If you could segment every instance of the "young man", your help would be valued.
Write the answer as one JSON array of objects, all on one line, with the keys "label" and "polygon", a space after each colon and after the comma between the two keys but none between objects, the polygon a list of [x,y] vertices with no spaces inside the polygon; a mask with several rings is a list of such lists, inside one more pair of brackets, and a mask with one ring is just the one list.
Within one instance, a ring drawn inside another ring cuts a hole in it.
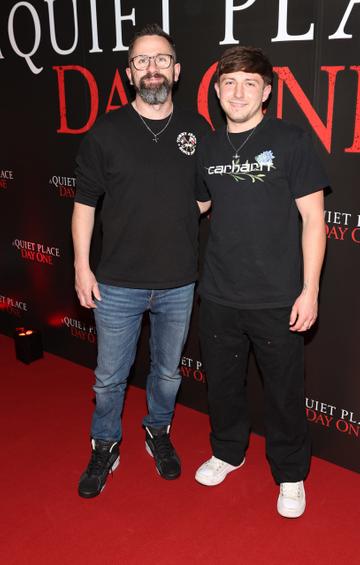
[{"label": "young man", "polygon": [[[149,310],[151,331],[150,343],[151,365],[147,381],[147,396],[148,412],[143,422],[146,432],[146,450],[154,459],[159,474],[166,479],[175,479],[181,474],[180,460],[169,438],[169,433],[176,397],[181,380],[178,367],[189,325],[193,299],[194,282],[197,275],[197,241],[199,212],[195,199],[195,155],[198,141],[209,128],[201,116],[172,107],[172,88],[181,73],[172,39],[156,23],[147,26],[135,36],[129,48],[129,66],[126,71],[136,93],[133,103],[102,117],[83,140],[77,160],[77,189],[72,225],[75,256],[76,290],[81,304],[87,308],[94,308],[98,340],[98,360],[95,386],[96,404],[91,431],[92,454],[88,467],[80,478],[79,495],[88,498],[98,495],[104,487],[109,472],[115,469],[119,462],[119,444],[121,437],[121,414],[128,375],[134,361],[143,313]],[[103,239],[101,259],[95,276],[89,267],[89,251],[94,222],[95,206],[103,195],[102,220]]]},{"label": "young man", "polygon": [[244,464],[249,431],[245,384],[248,353],[251,344],[264,379],[267,457],[274,477],[280,487],[277,509],[282,516],[297,517],[305,511],[305,494],[303,482],[308,472],[310,459],[310,446],[304,407],[303,333],[313,325],[317,317],[317,302],[320,274],[325,248],[325,228],[323,216],[323,187],[327,185],[327,179],[313,151],[309,136],[297,127],[277,119],[264,117],[263,104],[269,99],[273,76],[271,64],[259,48],[235,46],[226,51],[219,60],[215,89],[226,116],[227,126],[215,132],[205,140],[199,153],[200,171],[208,190],[197,195],[204,211],[212,204],[210,232],[201,284],[200,334],[204,365],[207,373],[213,456],[198,469],[195,480],[209,486],[221,483],[228,474]]}]

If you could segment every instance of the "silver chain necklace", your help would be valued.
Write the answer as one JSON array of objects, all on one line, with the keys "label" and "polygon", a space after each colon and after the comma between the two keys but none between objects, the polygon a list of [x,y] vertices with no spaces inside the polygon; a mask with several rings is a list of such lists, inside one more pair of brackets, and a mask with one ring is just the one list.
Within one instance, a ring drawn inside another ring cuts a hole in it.
[{"label": "silver chain necklace", "polygon": [[239,159],[240,157],[239,152],[245,145],[251,137],[255,132],[256,129],[259,124],[257,124],[251,131],[250,133],[237,149],[235,147],[231,141],[229,135],[228,126],[226,129],[226,134],[228,142],[235,152],[235,155],[233,155],[233,159]]},{"label": "silver chain necklace", "polygon": [[171,120],[173,115],[173,108],[167,121],[165,125],[160,131],[155,133],[149,126],[141,115],[137,110],[135,107],[135,109],[137,114],[144,125],[148,131],[152,134],[153,138],[153,142],[157,143],[159,139],[158,139],[160,135],[164,132],[170,123]]}]

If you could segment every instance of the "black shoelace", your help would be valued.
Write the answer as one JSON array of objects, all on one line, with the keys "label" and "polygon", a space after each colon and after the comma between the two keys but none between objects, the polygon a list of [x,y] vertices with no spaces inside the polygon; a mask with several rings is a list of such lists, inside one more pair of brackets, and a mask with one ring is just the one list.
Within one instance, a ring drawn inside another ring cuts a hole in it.
[{"label": "black shoelace", "polygon": [[162,459],[164,459],[168,457],[172,456],[174,449],[170,441],[168,434],[160,434],[162,435],[154,436],[153,438],[154,446],[155,444],[156,454]]},{"label": "black shoelace", "polygon": [[110,454],[108,451],[104,451],[94,450],[92,454],[88,468],[88,473],[91,474],[97,475],[102,473],[106,467]]}]

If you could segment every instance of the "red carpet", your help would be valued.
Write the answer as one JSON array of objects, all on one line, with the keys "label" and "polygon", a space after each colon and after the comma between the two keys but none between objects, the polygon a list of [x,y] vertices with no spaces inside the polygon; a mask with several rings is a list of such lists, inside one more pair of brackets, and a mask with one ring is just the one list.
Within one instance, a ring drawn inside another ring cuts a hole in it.
[{"label": "red carpet", "polygon": [[183,474],[179,480],[166,482],[157,475],[152,459],[145,452],[141,421],[145,408],[145,391],[130,387],[123,419],[124,427],[120,466],[109,480],[103,493],[97,499],[85,500],[77,496],[77,481],[89,457],[88,432],[92,410],[91,371],[50,354],[28,366],[15,360],[13,340],[0,335],[1,383],[1,499],[0,558],[3,565],[81,564],[172,565],[187,563],[210,565],[287,564],[338,565],[359,563],[360,475],[315,458],[307,484],[308,507],[304,516],[297,520],[282,519],[276,512],[277,487],[273,482],[265,459],[263,439],[253,435],[245,466],[217,487],[209,488],[197,484],[193,479],[196,468],[210,454],[208,444],[208,420],[206,416],[178,405],[171,436],[182,458]]}]

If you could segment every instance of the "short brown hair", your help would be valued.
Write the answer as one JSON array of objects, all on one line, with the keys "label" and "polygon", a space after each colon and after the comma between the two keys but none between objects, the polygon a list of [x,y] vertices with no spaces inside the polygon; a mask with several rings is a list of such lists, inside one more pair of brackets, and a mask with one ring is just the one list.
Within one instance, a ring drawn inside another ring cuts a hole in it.
[{"label": "short brown hair", "polygon": [[240,71],[260,74],[266,84],[272,84],[273,80],[273,73],[272,66],[269,60],[260,48],[249,46],[235,46],[225,50],[219,60],[216,73],[216,82],[218,82],[222,74]]},{"label": "short brown hair", "polygon": [[176,57],[175,44],[173,38],[168,34],[156,23],[152,23],[144,26],[140,31],[136,32],[130,42],[128,52],[128,60],[130,61],[136,40],[144,36],[157,36],[162,37],[167,40],[170,46],[173,56],[174,63],[176,61]]}]

